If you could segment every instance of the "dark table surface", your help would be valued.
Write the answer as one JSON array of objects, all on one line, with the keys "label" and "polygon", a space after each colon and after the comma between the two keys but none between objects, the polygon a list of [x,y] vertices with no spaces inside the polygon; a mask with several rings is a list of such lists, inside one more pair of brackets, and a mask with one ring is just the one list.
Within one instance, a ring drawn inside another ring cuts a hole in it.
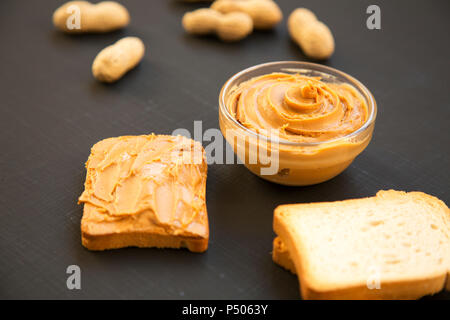
[{"label": "dark table surface", "polygon": [[[85,174],[84,164],[94,142],[113,136],[155,133],[171,134],[176,128],[186,128],[192,132],[194,120],[202,120],[203,129],[218,128],[218,93],[223,83],[236,72],[259,63],[281,60],[308,60],[287,35],[286,16],[299,5],[297,1],[278,1],[286,17],[272,32],[256,32],[242,42],[230,44],[220,42],[213,37],[201,38],[186,35],[181,26],[181,15],[202,5],[165,0],[139,1],[122,1],[130,11],[132,22],[126,29],[108,34],[69,36],[55,30],[51,22],[51,14],[63,1],[1,1],[0,5],[0,66],[1,70],[0,89],[0,298],[140,298],[299,299],[298,283],[295,276],[275,265],[271,259],[273,210],[278,204],[338,200],[374,195],[379,189],[418,190],[437,196],[449,204],[450,152],[449,29],[450,1],[377,1],[381,8],[382,30],[368,30],[366,8],[372,1],[303,0],[300,5],[313,10],[333,31],[337,45],[335,54],[325,64],[353,75],[367,86],[375,96],[379,108],[373,141],[345,172],[330,181],[311,187],[285,187],[261,180],[241,165],[210,165],[208,174],[207,203],[211,233],[209,250],[203,254],[194,254],[187,251],[130,248],[103,252],[90,252],[82,247],[80,241],[80,223],[82,208],[76,201],[82,191]],[[120,38],[129,35],[139,36],[146,44],[147,52],[140,66],[114,85],[104,85],[94,80],[90,70],[93,59],[100,50]],[[68,291],[66,268],[73,263],[81,267],[81,290]],[[449,299],[448,292],[434,296]]]}]

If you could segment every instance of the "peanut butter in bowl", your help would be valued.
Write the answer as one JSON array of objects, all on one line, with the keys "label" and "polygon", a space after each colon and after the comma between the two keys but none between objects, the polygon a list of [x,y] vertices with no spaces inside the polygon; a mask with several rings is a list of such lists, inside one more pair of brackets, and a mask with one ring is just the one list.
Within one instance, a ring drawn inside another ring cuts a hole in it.
[{"label": "peanut butter in bowl", "polygon": [[286,185],[309,185],[326,181],[341,173],[368,144],[371,138],[376,114],[376,103],[369,91],[355,79],[337,70],[317,64],[298,62],[274,62],[250,68],[239,73],[230,79],[222,89],[219,101],[220,105],[220,125],[223,134],[241,160],[250,171],[267,180]]}]

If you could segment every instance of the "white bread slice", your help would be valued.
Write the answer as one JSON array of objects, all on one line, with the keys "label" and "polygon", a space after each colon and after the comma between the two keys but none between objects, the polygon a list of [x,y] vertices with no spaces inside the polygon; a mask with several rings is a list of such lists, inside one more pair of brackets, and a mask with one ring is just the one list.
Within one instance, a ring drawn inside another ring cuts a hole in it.
[{"label": "white bread slice", "polygon": [[[296,274],[296,271],[294,263],[291,258],[288,250],[286,246],[281,238],[277,236],[273,241],[273,246],[272,257],[274,262],[280,266],[294,274]],[[450,291],[450,270],[447,275],[446,287],[445,290]]]},{"label": "white bread slice", "polygon": [[[432,196],[419,192],[405,192],[391,190],[378,192],[375,197],[342,201],[305,204],[283,205],[276,208],[274,215],[274,229],[282,243],[278,247],[285,245],[289,254],[281,257],[274,246],[274,260],[290,270],[288,257],[292,259],[300,284],[301,294],[304,299],[414,299],[441,291],[445,287],[449,287],[448,275],[450,268],[450,211],[444,202]],[[377,279],[381,287],[377,288]]]}]

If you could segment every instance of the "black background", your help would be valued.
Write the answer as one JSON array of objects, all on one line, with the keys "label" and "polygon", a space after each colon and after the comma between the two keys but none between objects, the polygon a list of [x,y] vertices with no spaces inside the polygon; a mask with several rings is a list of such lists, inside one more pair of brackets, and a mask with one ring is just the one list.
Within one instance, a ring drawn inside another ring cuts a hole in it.
[{"label": "black background", "polygon": [[[213,37],[201,38],[186,35],[181,26],[181,15],[202,5],[165,0],[139,1],[123,1],[133,19],[126,29],[108,34],[69,36],[56,31],[51,22],[51,14],[63,1],[1,1],[0,5],[0,151],[0,298],[155,298],[270,299],[299,297],[298,283],[295,276],[275,265],[271,259],[273,209],[279,204],[288,203],[338,200],[374,195],[379,189],[418,190],[437,196],[449,204],[450,150],[449,55],[450,1],[376,1],[382,11],[382,30],[367,30],[366,25],[366,8],[373,1],[341,0],[278,1],[286,18],[271,32],[255,32],[241,43],[221,43]],[[261,180],[241,165],[210,165],[207,186],[207,202],[211,233],[209,250],[203,254],[194,254],[184,250],[167,250],[130,248],[103,252],[88,252],[80,244],[80,221],[83,208],[75,203],[83,188],[85,173],[84,164],[94,143],[107,137],[135,134],[161,133],[170,134],[176,128],[186,128],[192,132],[194,120],[203,120],[203,129],[218,128],[218,94],[223,83],[236,72],[259,63],[282,60],[308,60],[289,38],[286,26],[287,15],[298,6],[310,8],[332,29],[336,40],[336,52],[325,64],[353,75],[371,90],[379,105],[373,141],[345,172],[330,181],[311,187],[284,187]],[[104,85],[94,80],[90,70],[93,59],[101,49],[122,37],[139,36],[145,42],[147,51],[142,63],[116,84]],[[82,272],[82,290],[69,291],[66,287],[66,267],[72,264],[80,265]],[[449,298],[448,292],[435,297]]]}]

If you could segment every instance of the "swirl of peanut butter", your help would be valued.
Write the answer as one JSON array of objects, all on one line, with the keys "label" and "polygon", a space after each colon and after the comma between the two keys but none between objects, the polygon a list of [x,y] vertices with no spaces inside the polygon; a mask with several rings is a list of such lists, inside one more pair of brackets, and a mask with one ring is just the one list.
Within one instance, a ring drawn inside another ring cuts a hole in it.
[{"label": "swirl of peanut butter", "polygon": [[240,84],[228,97],[226,103],[228,109],[238,122],[247,128],[260,134],[267,135],[269,130],[275,130],[280,139],[296,142],[321,142],[345,136],[357,130],[368,120],[368,108],[365,100],[352,85],[344,83],[330,83],[322,81],[320,77],[310,77],[298,74],[273,73],[253,78]]}]

